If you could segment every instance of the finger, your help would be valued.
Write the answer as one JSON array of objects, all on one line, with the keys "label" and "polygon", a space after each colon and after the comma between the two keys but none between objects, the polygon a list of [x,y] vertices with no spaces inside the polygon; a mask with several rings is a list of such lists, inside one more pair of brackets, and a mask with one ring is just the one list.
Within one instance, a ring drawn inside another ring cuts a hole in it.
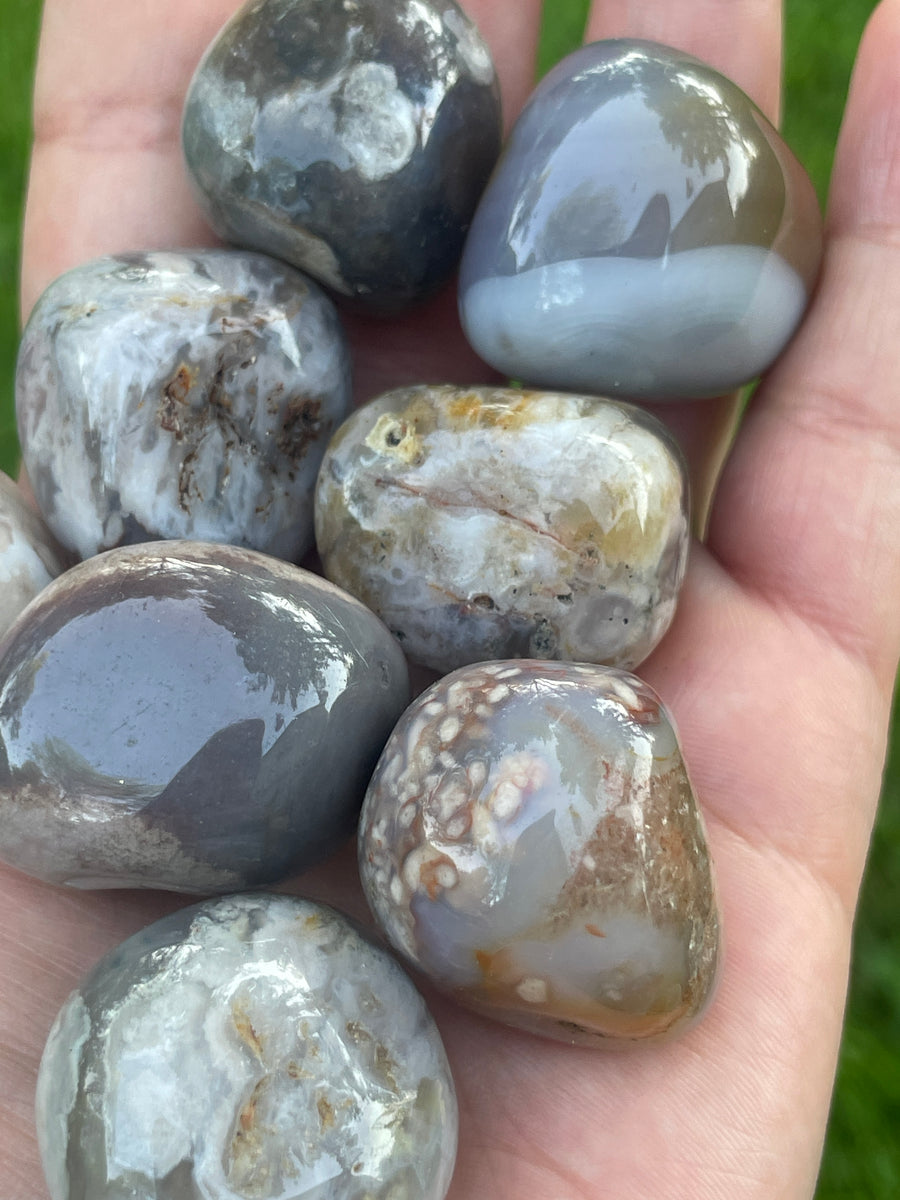
[{"label": "finger", "polygon": [[672,632],[643,670],[675,706],[706,812],[747,841],[815,869],[852,915],[877,798],[900,638],[896,598],[900,583],[900,445],[894,383],[900,363],[900,236],[900,193],[900,89],[894,68],[900,45],[900,0],[889,0],[874,15],[863,40],[837,155],[823,277],[806,325],[754,399],[725,470],[710,525],[709,557],[695,554],[688,586]]},{"label": "finger", "polygon": [[646,38],[681,49],[709,63],[739,85],[773,121],[777,121],[780,101],[782,20],[780,0],[594,0],[587,24],[586,40],[617,37]]},{"label": "finger", "polygon": [[47,0],[39,52],[35,91],[35,133],[23,243],[22,306],[26,315],[44,287],[60,272],[98,254],[129,249],[199,244],[211,238],[192,196],[180,158],[180,107],[190,76],[205,46],[236,5],[233,0],[160,0],[153,4],[121,4],[113,0]]},{"label": "finger", "polygon": [[[594,0],[588,17],[585,38],[589,40],[620,37],[643,38],[671,45],[705,60],[744,89],[774,122],[778,118],[782,47],[781,0],[617,0]],[[695,515],[694,525],[699,534],[705,528],[709,507],[724,458],[733,437],[740,407],[737,394],[713,400],[651,406],[654,413],[668,425],[684,450],[688,461]]]},{"label": "finger", "polygon": [[900,641],[900,614],[895,598],[900,592],[900,414],[896,401],[896,381],[900,367],[900,80],[895,67],[900,49],[900,2],[886,0],[872,18],[861,47],[835,163],[828,243],[820,287],[803,329],[757,396],[725,475],[711,530],[711,547],[737,580],[772,606],[794,612],[844,650],[872,667],[885,695],[891,689]]},{"label": "finger", "polygon": [[518,114],[534,84],[542,0],[461,0],[462,6],[475,22],[491,50],[500,82],[505,122],[508,128]]}]

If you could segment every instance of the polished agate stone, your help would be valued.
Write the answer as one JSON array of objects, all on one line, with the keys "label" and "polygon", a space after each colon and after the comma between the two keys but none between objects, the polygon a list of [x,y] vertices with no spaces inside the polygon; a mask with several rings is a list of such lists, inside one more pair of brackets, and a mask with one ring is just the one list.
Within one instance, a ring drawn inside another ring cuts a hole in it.
[{"label": "polished agate stone", "polygon": [[38,1078],[36,1107],[40,1149],[51,1200],[212,1200],[442,1200],[449,1186],[456,1151],[457,1115],[453,1083],[438,1033],[418,993],[396,963],[333,910],[298,898],[260,894],[226,897],[177,912],[135,935],[101,961],[65,1003],[49,1035]]},{"label": "polished agate stone", "polygon": [[413,660],[444,672],[486,658],[529,656],[634,665],[648,655],[671,623],[685,566],[688,543],[688,487],[680,451],[659,422],[631,406],[592,397],[492,388],[419,387],[389,392],[353,414],[332,439],[322,465],[316,495],[316,539],[326,574],[380,615]]},{"label": "polished agate stone", "polygon": [[25,607],[48,583],[66,568],[65,555],[40,517],[28,504],[17,486],[8,476],[0,471],[0,638]]},{"label": "polished agate stone", "polygon": [[717,972],[718,915],[703,826],[670,718],[652,690],[631,674],[589,665],[515,660],[474,665],[456,672],[426,690],[404,715],[385,748],[366,797],[360,825],[360,867],[367,898],[382,929],[406,959],[457,1000],[503,1022],[566,1041],[586,1044],[659,1038],[685,1028],[707,1004]]},{"label": "polished agate stone", "polygon": [[497,369],[531,384],[654,399],[714,395],[756,377],[776,358],[795,330],[809,301],[821,258],[821,220],[812,183],[771,124],[742,91],[710,67],[677,50],[643,41],[617,40],[589,44],[568,57],[546,76],[519,118],[473,221],[460,272],[460,309],[465,330],[475,350]]},{"label": "polished agate stone", "polygon": [[197,543],[169,542],[122,548],[78,565],[49,585],[16,624],[0,651],[0,859],[43,880],[83,887],[143,886],[209,893],[275,881],[320,859],[351,831],[374,763],[409,696],[404,656],[383,625],[357,602],[317,576],[247,550]]},{"label": "polished agate stone", "polygon": [[183,125],[184,153],[199,199],[214,229],[225,239],[271,253],[302,268],[337,293],[372,311],[393,311],[435,290],[455,270],[471,217],[500,148],[499,90],[490,55],[478,32],[454,0],[257,0],[244,6],[218,36],[199,65],[187,95]]},{"label": "polished agate stone", "polygon": [[289,267],[261,255],[219,250],[127,254],[103,258],[70,271],[50,285],[34,309],[21,343],[16,380],[18,425],[24,460],[41,510],[59,540],[83,559],[114,546],[164,538],[192,538],[238,544],[296,561],[312,543],[312,490],[327,438],[350,409],[350,356],[332,304],[320,288]]}]

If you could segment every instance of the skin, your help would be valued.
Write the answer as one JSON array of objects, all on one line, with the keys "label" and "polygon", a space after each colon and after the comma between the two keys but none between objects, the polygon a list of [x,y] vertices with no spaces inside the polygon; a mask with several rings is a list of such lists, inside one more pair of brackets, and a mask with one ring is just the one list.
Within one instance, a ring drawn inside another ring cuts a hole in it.
[{"label": "skin", "polygon": [[[451,1200],[606,1200],[713,1200],[795,1200],[813,1193],[842,1023],[853,914],[877,800],[899,642],[900,421],[895,396],[900,348],[900,0],[883,0],[863,40],[837,154],[821,284],[804,327],[757,392],[721,478],[704,545],[695,546],[681,608],[670,635],[641,672],[673,709],[707,820],[724,914],[727,960],[716,1000],[702,1023],[673,1044],[605,1055],[547,1043],[490,1024],[434,1001],[459,1085],[462,1145]],[[48,0],[37,87],[37,136],[26,225],[23,309],[57,272],[101,251],[210,242],[179,165],[178,122],[181,97],[202,47],[233,8],[232,0]],[[2,911],[17,916],[0,931],[0,1172],[8,1200],[44,1200],[30,1113],[42,1040],[59,1005],[84,971],[113,944],[181,902],[171,895],[65,893],[6,870],[0,881]],[[780,11],[774,0],[608,0],[593,7],[590,37],[629,35],[673,42],[730,74],[773,116],[779,95]],[[360,396],[423,379],[463,383],[490,379],[462,344],[450,295],[392,325],[353,320]],[[533,0],[468,0],[495,53],[511,117],[530,87],[539,5]],[[725,399],[666,414],[688,448],[695,477],[707,481],[734,404]],[[361,913],[350,852],[295,886]]]}]

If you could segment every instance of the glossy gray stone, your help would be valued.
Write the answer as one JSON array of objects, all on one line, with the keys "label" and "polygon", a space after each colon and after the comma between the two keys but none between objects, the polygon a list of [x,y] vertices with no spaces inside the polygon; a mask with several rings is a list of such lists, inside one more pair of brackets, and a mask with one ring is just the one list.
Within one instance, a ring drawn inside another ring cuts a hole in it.
[{"label": "glossy gray stone", "polygon": [[473,24],[453,0],[256,0],[243,6],[210,47],[192,81],[184,111],[183,142],[188,169],[212,227],[226,240],[267,251],[302,268],[334,291],[373,311],[393,311],[437,289],[455,270],[471,216],[500,148],[499,90],[489,52]]},{"label": "glossy gray stone", "polygon": [[146,252],[103,258],[74,269],[56,280],[39,300],[23,336],[17,368],[17,414],[23,457],[41,510],[59,540],[83,558],[115,546],[161,538],[192,538],[243,545],[296,562],[312,543],[312,491],[325,444],[350,407],[350,357],[332,303],[316,285],[292,269],[262,255],[219,250],[185,252]]},{"label": "glossy gray stone", "polygon": [[460,273],[460,312],[474,349],[496,368],[529,384],[652,399],[713,395],[743,384],[764,370],[782,350],[803,315],[818,272],[822,242],[821,220],[812,183],[774,128],[743,92],[713,69],[684,53],[646,41],[618,40],[592,44],[573,53],[544,78],[518,120],[473,221]]},{"label": "glossy gray stone", "polygon": [[508,389],[422,386],[391,391],[355,412],[334,435],[323,462],[316,493],[316,540],[326,575],[363,601],[385,621],[411,659],[443,672],[483,659],[524,656],[635,665],[650,653],[671,624],[687,559],[689,532],[687,477],[681,454],[661,423],[634,407],[591,397]]},{"label": "glossy gray stone", "polygon": [[0,637],[33,598],[68,565],[64,553],[38,515],[26,502],[19,489],[8,476],[0,471]]},{"label": "glossy gray stone", "polygon": [[405,660],[384,626],[357,602],[315,575],[244,549],[182,541],[121,548],[79,565],[48,586],[15,627],[0,653],[0,859],[43,880],[83,887],[147,886],[208,893],[275,881],[320,859],[351,831],[374,763],[409,694]]},{"label": "glossy gray stone", "polygon": [[515,660],[466,667],[432,685],[403,715],[385,749],[368,791],[360,823],[360,869],[367,898],[382,929],[406,959],[457,1000],[499,1020],[559,1039],[584,1044],[655,1039],[682,1031],[704,1010],[717,976],[719,919],[704,829],[670,718],[655,693],[632,674],[596,666]]},{"label": "glossy gray stone", "polygon": [[357,1200],[442,1200],[449,1186],[455,1156],[457,1117],[454,1089],[440,1037],[418,993],[396,963],[333,910],[299,898],[261,894],[231,896],[182,910],[136,934],[107,956],[69,997],[50,1032],[37,1083],[38,1140],[51,1200]]}]

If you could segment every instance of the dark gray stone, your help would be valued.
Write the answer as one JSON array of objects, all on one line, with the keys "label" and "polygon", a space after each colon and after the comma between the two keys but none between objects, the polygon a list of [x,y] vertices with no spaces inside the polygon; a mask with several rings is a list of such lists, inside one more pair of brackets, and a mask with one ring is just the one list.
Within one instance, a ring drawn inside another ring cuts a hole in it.
[{"label": "dark gray stone", "polygon": [[83,558],[115,546],[163,538],[190,538],[239,544],[296,562],[312,543],[312,491],[325,444],[350,405],[350,358],[334,307],[319,287],[285,264],[257,254],[220,250],[128,254],[96,260],[62,275],[42,295],[24,332],[17,369],[17,413],[24,460],[42,513],[60,541]]},{"label": "dark gray stone", "polygon": [[461,315],[472,346],[496,368],[531,384],[646,398],[713,395],[734,388],[763,371],[784,347],[802,317],[818,272],[822,244],[821,219],[812,184],[775,129],[742,91],[714,70],[686,54],[650,42],[617,40],[588,45],[561,62],[541,83],[521,115],[473,220],[459,276]]},{"label": "dark gray stone", "polygon": [[202,1197],[235,1200],[442,1200],[449,1186],[456,1152],[457,1112],[453,1084],[440,1037],[420,995],[394,961],[334,910],[299,898],[258,894],[226,897],[182,910],[136,934],[104,958],[65,1003],[47,1040],[38,1080],[36,1110],[41,1154],[51,1200],[191,1200]]},{"label": "dark gray stone", "polygon": [[227,240],[266,251],[295,264],[337,292],[374,311],[394,311],[437,289],[455,269],[471,216],[500,148],[499,90],[490,56],[475,27],[453,0],[256,0],[244,6],[218,36],[199,66],[187,96],[183,128],[184,154],[202,205],[215,230]]},{"label": "dark gray stone", "polygon": [[394,722],[409,698],[404,656],[383,625],[360,604],[317,576],[247,550],[184,541],[121,548],[77,566],[49,586],[11,633],[0,659],[0,858],[40,879],[84,887],[144,886],[193,891],[220,891],[275,881],[324,856],[351,830],[371,771]]}]

